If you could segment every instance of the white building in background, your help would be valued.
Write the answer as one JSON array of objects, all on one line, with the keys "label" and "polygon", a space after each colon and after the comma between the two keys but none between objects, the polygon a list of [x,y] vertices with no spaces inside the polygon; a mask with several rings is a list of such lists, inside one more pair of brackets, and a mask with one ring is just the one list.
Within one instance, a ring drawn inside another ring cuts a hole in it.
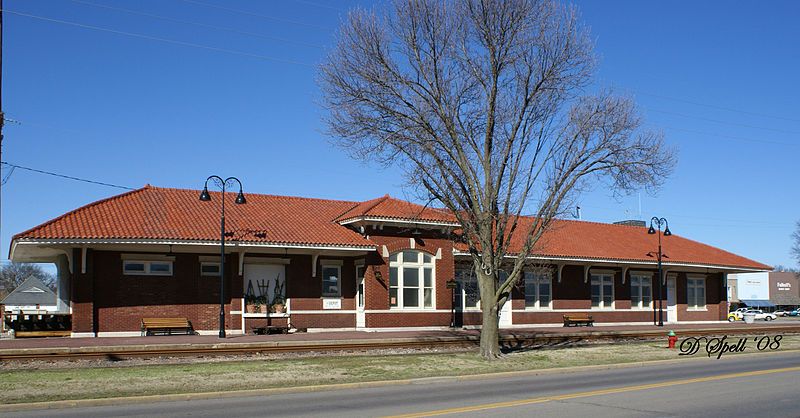
[{"label": "white building in background", "polygon": [[775,306],[770,300],[770,283],[769,272],[758,272],[756,273],[743,273],[729,274],[728,279],[729,283],[728,288],[730,292],[736,294],[730,294],[730,300],[734,301],[737,300],[748,307],[759,308],[774,308]]},{"label": "white building in background", "polygon": [[56,294],[37,277],[31,276],[15,289],[0,302],[3,305],[6,312],[29,311],[38,311],[43,313],[57,312]]}]

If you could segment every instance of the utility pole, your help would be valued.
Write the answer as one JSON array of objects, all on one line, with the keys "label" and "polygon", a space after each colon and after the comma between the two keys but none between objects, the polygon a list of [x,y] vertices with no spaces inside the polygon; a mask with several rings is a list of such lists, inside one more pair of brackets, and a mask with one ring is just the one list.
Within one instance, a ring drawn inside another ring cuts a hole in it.
[{"label": "utility pole", "polygon": [[[2,153],[3,131],[4,124],[5,120],[2,105],[2,57],[3,35],[3,17],[4,11],[3,6],[3,2],[4,1],[0,0],[0,161],[2,161]],[[2,228],[2,189],[1,191],[2,185],[0,181],[0,231]]]}]

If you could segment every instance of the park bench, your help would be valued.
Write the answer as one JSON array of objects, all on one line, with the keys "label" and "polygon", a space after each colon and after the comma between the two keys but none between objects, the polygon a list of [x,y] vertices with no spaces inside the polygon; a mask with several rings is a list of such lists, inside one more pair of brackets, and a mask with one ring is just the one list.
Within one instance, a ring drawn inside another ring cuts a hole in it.
[{"label": "park bench", "polygon": [[187,334],[194,334],[193,328],[190,322],[187,318],[143,318],[141,322],[141,328],[142,336],[152,335],[156,334],[171,335],[174,333]]},{"label": "park bench", "polygon": [[594,321],[591,315],[585,314],[575,314],[571,315],[563,315],[564,326],[567,327],[574,325],[577,326],[593,326]]}]

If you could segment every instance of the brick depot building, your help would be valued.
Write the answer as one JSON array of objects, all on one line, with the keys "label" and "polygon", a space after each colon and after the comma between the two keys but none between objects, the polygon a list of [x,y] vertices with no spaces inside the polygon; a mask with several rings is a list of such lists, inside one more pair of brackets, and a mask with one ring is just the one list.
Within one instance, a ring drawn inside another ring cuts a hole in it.
[{"label": "brick depot building", "polygon": [[[249,333],[253,328],[270,324],[312,329],[434,329],[450,327],[452,308],[459,326],[480,326],[478,290],[468,254],[451,238],[459,226],[451,213],[421,206],[387,196],[364,202],[249,194],[245,204],[234,204],[235,193],[226,195],[225,315],[228,333]],[[58,268],[58,310],[72,314],[72,336],[139,336],[142,317],[186,317],[200,333],[217,333],[220,294],[219,237],[220,193],[211,193],[211,202],[199,201],[199,191],[148,186],[84,206],[13,237],[9,259],[19,262],[55,262]],[[500,325],[505,328],[561,324],[564,313],[590,313],[598,324],[652,324],[657,274],[656,261],[651,255],[657,248],[657,238],[641,227],[558,219],[542,239],[542,250],[530,258],[533,263],[550,267],[528,271],[501,312]],[[674,235],[664,238],[665,270],[662,300],[667,322],[700,322],[725,320],[727,311],[726,274],[771,270],[767,265],[700,243]],[[261,296],[261,301],[284,303],[283,312],[248,312],[247,302]],[[456,290],[447,288],[446,281],[457,280]]]}]

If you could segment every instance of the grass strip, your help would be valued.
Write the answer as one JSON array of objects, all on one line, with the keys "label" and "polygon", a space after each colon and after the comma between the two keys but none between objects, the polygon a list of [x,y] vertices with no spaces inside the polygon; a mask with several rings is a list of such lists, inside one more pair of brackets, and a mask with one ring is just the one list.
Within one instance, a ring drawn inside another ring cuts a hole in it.
[{"label": "grass strip", "polygon": [[[545,349],[513,352],[500,360],[487,362],[474,352],[426,354],[327,356],[239,361],[198,362],[185,364],[164,364],[116,367],[98,367],[0,371],[0,403],[4,404],[150,395],[157,395],[292,387],[338,383],[347,383],[534,370],[579,366],[615,364],[679,358],[677,350],[667,350],[665,341],[594,345],[554,349]],[[800,348],[800,336],[784,336],[778,351]],[[754,341],[748,341],[746,353],[758,352]],[[702,348],[694,357],[707,355]],[[734,337],[730,344],[735,344],[739,337]]]}]

